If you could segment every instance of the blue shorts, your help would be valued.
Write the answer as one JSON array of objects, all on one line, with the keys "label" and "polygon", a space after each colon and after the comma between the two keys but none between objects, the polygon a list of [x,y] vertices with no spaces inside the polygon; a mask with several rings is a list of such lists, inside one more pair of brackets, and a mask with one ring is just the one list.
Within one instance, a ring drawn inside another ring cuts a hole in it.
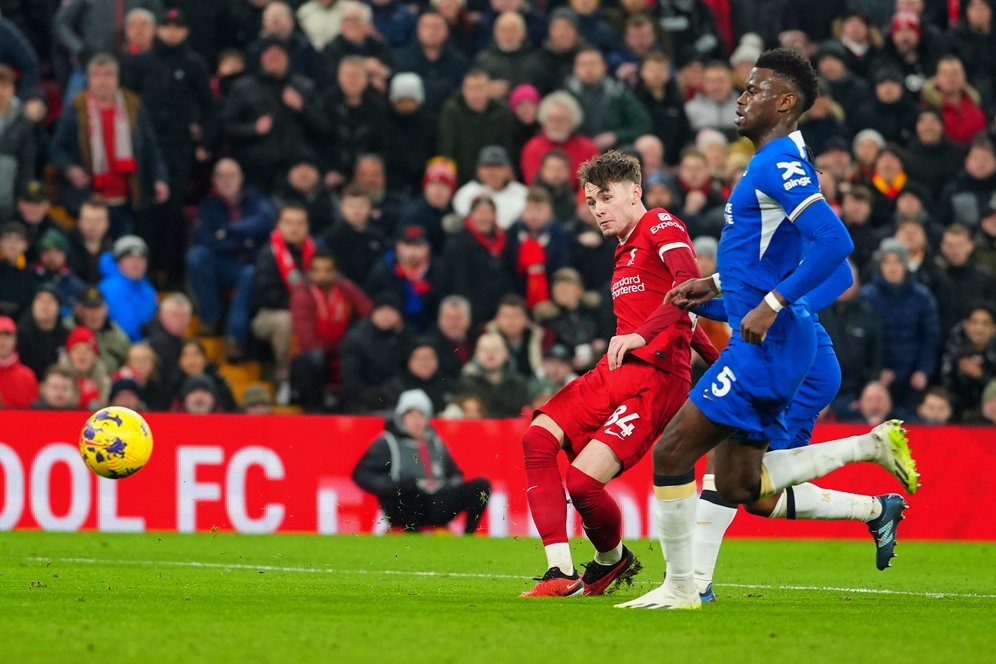
[{"label": "blue shorts", "polygon": [[736,429],[731,438],[761,442],[790,440],[785,418],[786,410],[812,366],[816,353],[816,332],[810,315],[803,308],[787,307],[776,318],[777,334],[770,334],[761,345],[748,344],[737,333],[715,363],[703,375],[690,393],[690,398],[710,421]]},{"label": "blue shorts", "polygon": [[832,342],[822,325],[816,322],[817,350],[813,364],[788,407],[784,416],[788,437],[783,439],[770,439],[769,449],[774,450],[790,449],[810,445],[813,428],[820,412],[837,396],[841,382],[841,372]]}]

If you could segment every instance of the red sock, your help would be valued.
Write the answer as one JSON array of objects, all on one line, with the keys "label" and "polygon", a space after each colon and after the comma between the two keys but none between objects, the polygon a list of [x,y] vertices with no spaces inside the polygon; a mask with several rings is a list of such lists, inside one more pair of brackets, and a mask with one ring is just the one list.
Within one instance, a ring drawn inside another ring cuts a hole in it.
[{"label": "red sock", "polygon": [[527,484],[527,498],[532,517],[544,545],[568,542],[566,527],[567,506],[563,483],[557,464],[557,455],[560,449],[560,445],[555,436],[544,428],[537,426],[530,426],[523,436],[524,466]]},{"label": "red sock", "polygon": [[573,505],[582,518],[585,531],[597,551],[604,552],[613,550],[621,540],[621,514],[618,504],[605,490],[605,485],[572,465],[567,472],[567,486]]}]

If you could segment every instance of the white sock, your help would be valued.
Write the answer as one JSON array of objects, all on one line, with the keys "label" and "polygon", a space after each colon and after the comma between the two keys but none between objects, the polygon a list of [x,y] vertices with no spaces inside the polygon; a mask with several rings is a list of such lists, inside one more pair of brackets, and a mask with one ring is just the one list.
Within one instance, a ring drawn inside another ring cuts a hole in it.
[{"label": "white sock", "polygon": [[623,543],[620,541],[615,548],[609,551],[603,552],[596,551],[594,557],[594,561],[603,565],[613,565],[621,560],[622,556]]},{"label": "white sock", "polygon": [[559,568],[564,574],[570,576],[575,573],[575,569],[572,560],[569,543],[557,543],[544,546],[548,562],[548,568],[555,567]]},{"label": "white sock", "polygon": [[[719,553],[725,533],[738,513],[736,508],[720,505],[700,497],[696,509],[696,517],[693,535],[694,575],[697,592],[704,592],[712,581]],[[714,474],[705,474],[702,483],[703,493],[707,491],[715,491]]]},{"label": "white sock", "polygon": [[[824,489],[808,482],[786,489],[769,518],[790,518],[812,520],[851,520],[867,522],[880,516],[882,511],[881,502],[875,497]],[[789,507],[794,504],[794,516],[789,513]]]},{"label": "white sock", "polygon": [[666,563],[666,584],[674,588],[675,592],[684,595],[690,595],[695,592],[694,578],[693,537],[696,509],[698,497],[694,493],[684,498],[666,500],[658,499],[656,518],[659,538]]},{"label": "white sock", "polygon": [[762,465],[769,482],[762,481],[762,496],[772,495],[780,489],[801,484],[823,476],[850,463],[869,461],[877,457],[878,441],[869,433],[839,440],[810,445],[802,448],[769,452],[764,455]]}]

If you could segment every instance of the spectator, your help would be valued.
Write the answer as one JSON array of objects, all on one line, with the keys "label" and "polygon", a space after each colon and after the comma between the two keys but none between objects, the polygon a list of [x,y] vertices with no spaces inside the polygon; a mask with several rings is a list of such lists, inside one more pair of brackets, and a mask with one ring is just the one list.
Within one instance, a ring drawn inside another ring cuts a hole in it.
[{"label": "spectator", "polygon": [[68,335],[64,350],[58,361],[58,366],[72,373],[75,379],[79,400],[76,406],[82,410],[97,410],[106,404],[110,386],[109,374],[99,358],[99,350],[96,338],[92,331],[85,327],[79,325]]},{"label": "spectator", "polygon": [[578,377],[572,366],[574,355],[565,345],[557,343],[546,350],[543,357],[541,377],[533,381],[531,387],[532,396],[531,403],[534,408],[539,408],[551,397],[573,380]]},{"label": "spectator", "polygon": [[340,61],[345,57],[354,56],[374,59],[390,68],[394,63],[394,57],[389,46],[377,36],[373,24],[373,16],[370,6],[353,0],[339,0],[342,4],[342,14],[339,34],[327,44],[322,54],[325,61],[326,72],[337,72]]},{"label": "spectator", "polygon": [[528,63],[532,57],[533,49],[529,42],[525,18],[519,13],[514,11],[506,11],[498,15],[493,24],[493,42],[477,55],[473,63],[474,68],[484,71],[490,76],[490,95],[495,98],[505,98],[514,87],[529,82],[531,75]]},{"label": "spectator", "polygon": [[369,317],[359,322],[350,329],[343,342],[341,351],[343,410],[348,413],[358,413],[384,411],[390,402],[390,382],[400,371],[408,352],[409,335],[405,327],[400,301],[392,293],[383,293],[376,297]]},{"label": "spectator", "polygon": [[598,150],[605,150],[621,144],[630,144],[639,136],[651,131],[651,121],[646,111],[625,85],[607,76],[607,67],[602,53],[595,47],[584,47],[577,52],[572,76],[565,81],[564,88],[578,99],[584,114],[579,129],[581,133],[591,137]]},{"label": "spectator", "polygon": [[366,282],[365,289],[368,293],[392,293],[400,300],[407,327],[416,332],[425,332],[435,319],[439,302],[444,289],[444,269],[438,260],[433,260],[426,232],[421,226],[414,225],[400,228],[395,238],[394,251],[388,253],[373,268]]},{"label": "spectator", "polygon": [[342,192],[341,211],[343,222],[334,227],[321,239],[321,243],[334,256],[337,268],[341,273],[355,283],[365,283],[372,267],[385,251],[386,240],[381,230],[370,223],[372,205],[370,194],[361,187],[352,184]]},{"label": "spectator", "polygon": [[835,182],[838,187],[842,184],[851,180],[854,168],[854,161],[850,149],[850,142],[841,140],[832,139],[816,157],[816,167]]},{"label": "spectator", "polygon": [[133,235],[127,235],[120,238],[115,242],[111,253],[104,254],[101,259],[100,266],[103,278],[98,286],[108,304],[110,318],[119,325],[133,342],[142,339],[141,329],[155,314],[158,304],[156,292],[146,276],[148,265],[148,247],[142,239]]},{"label": "spectator", "polygon": [[387,188],[386,168],[383,158],[375,154],[370,153],[359,156],[357,160],[352,183],[364,189],[369,193],[372,206],[370,214],[371,219],[375,221],[385,235],[390,236],[394,233],[407,201],[405,198]]},{"label": "spectator", "polygon": [[963,422],[975,424],[982,424],[990,426],[996,425],[996,379],[988,384],[982,394],[982,398],[979,408],[967,413],[963,419]]},{"label": "spectator", "polygon": [[721,131],[729,138],[736,139],[735,117],[737,94],[733,87],[731,74],[728,66],[721,61],[714,61],[706,66],[703,75],[702,90],[685,104],[685,112],[694,131],[709,127]]},{"label": "spectator", "polygon": [[425,93],[422,81],[416,73],[399,73],[391,79],[389,99],[391,106],[387,121],[387,133],[386,144],[393,147],[391,157],[386,163],[388,190],[408,196],[419,190],[427,162],[432,156],[437,146],[437,118],[425,108]]},{"label": "spectator", "polygon": [[551,334],[555,343],[568,350],[566,358],[573,370],[583,372],[593,367],[599,358],[604,354],[613,331],[603,311],[601,298],[597,292],[585,292],[580,274],[572,268],[568,267],[559,270],[553,274],[551,300],[535,309],[535,315],[538,323]]},{"label": "spectator", "polygon": [[25,228],[28,245],[27,259],[31,264],[39,259],[38,242],[49,230],[54,230],[64,235],[63,228],[49,215],[50,203],[43,184],[34,180],[29,183],[17,198],[16,211],[12,220],[22,223]]},{"label": "spectator", "polygon": [[964,68],[961,61],[955,56],[948,55],[941,58],[938,63],[935,76],[925,82],[922,93],[924,103],[940,111],[944,122],[945,134],[953,141],[959,144],[966,144],[985,128],[986,117],[981,108],[981,95],[967,83]]},{"label": "spectator", "polygon": [[908,178],[899,148],[893,145],[888,145],[879,152],[876,158],[873,172],[869,182],[873,195],[873,205],[872,220],[874,226],[881,227],[890,224],[895,217],[896,205],[896,200],[904,190],[908,182]]},{"label": "spectator", "polygon": [[876,226],[872,217],[873,206],[871,193],[867,186],[860,184],[848,186],[844,191],[841,203],[841,220],[847,228],[855,248],[852,258],[862,271],[868,266],[872,256],[886,235],[886,230]]},{"label": "spectator", "polygon": [[542,302],[549,300],[550,294],[549,281],[554,272],[567,265],[570,237],[554,217],[551,198],[545,189],[534,187],[529,189],[521,218],[508,229],[509,251],[518,276],[519,285],[518,292],[523,293],[530,310]]},{"label": "spectator", "polygon": [[846,414],[860,395],[864,385],[878,378],[882,370],[884,359],[882,319],[862,293],[858,272],[852,265],[853,284],[839,296],[835,302],[820,312],[820,320],[834,343],[841,371],[841,384],[837,396],[832,403],[833,409],[840,415]]},{"label": "spectator", "polygon": [[509,355],[505,342],[499,333],[486,333],[477,340],[474,359],[463,368],[459,386],[461,391],[478,397],[482,402],[489,418],[510,418],[520,416],[522,409],[529,401],[529,382],[509,365]]},{"label": "spectator", "polygon": [[428,423],[432,413],[431,401],[420,389],[403,393],[384,433],[373,442],[353,471],[353,479],[360,487],[376,496],[387,520],[393,525],[413,532],[422,528],[445,526],[461,513],[466,513],[465,534],[474,534],[487,505],[491,487],[487,480],[479,478],[466,482],[438,434]]},{"label": "spectator", "polygon": [[453,207],[458,215],[467,216],[471,211],[472,202],[482,196],[487,196],[494,204],[499,226],[503,229],[509,228],[520,216],[525,206],[527,187],[515,180],[511,162],[506,150],[498,145],[489,145],[481,150],[477,163],[477,179],[464,184],[453,197]]},{"label": "spectator", "polygon": [[382,154],[387,147],[384,142],[388,128],[387,110],[382,96],[370,86],[369,76],[362,58],[355,56],[348,56],[340,60],[336,71],[337,85],[329,89],[323,100],[324,111],[328,117],[329,131],[320,149],[326,176],[326,184],[336,185],[345,180],[356,167],[359,157],[364,154]]},{"label": "spectator", "polygon": [[609,53],[615,50],[619,42],[616,33],[602,17],[603,13],[600,9],[600,0],[569,0],[568,4],[578,17],[579,31],[583,40],[587,43],[596,47],[603,53]]},{"label": "spectator", "polygon": [[874,97],[861,104],[849,118],[850,125],[855,128],[874,129],[888,142],[906,144],[913,135],[917,116],[917,108],[903,86],[903,76],[900,70],[889,65],[884,65],[873,71]]},{"label": "spectator", "polygon": [[109,390],[108,405],[128,408],[135,411],[140,412],[147,410],[147,405],[141,400],[141,387],[133,378],[120,378],[113,381]]},{"label": "spectator", "polygon": [[662,54],[652,53],[643,60],[639,72],[639,84],[633,92],[651,118],[652,132],[668,147],[663,152],[668,166],[673,167],[678,164],[681,146],[689,144],[692,140],[692,131],[677,82],[672,76],[672,65],[670,60]]},{"label": "spectator", "polygon": [[901,241],[907,250],[907,262],[910,273],[934,295],[938,303],[938,310],[941,332],[947,334],[960,319],[953,306],[956,299],[953,283],[945,271],[945,266],[935,257],[922,224],[914,221],[897,221],[895,237]]},{"label": "spectator", "polygon": [[233,412],[237,410],[236,404],[227,380],[219,373],[217,367],[209,361],[206,351],[202,343],[196,339],[189,339],[184,342],[181,351],[176,378],[171,390],[173,397],[173,410],[182,405],[186,401],[189,389],[192,382],[198,383],[205,382],[210,385],[210,391],[213,397],[212,410],[216,412]]},{"label": "spectator", "polygon": [[68,247],[68,241],[63,233],[54,229],[49,229],[40,239],[37,245],[39,260],[33,267],[37,283],[50,285],[59,299],[62,315],[68,315],[72,308],[73,302],[80,293],[86,289],[86,284],[78,277],[71,272],[66,263]]},{"label": "spectator", "polygon": [[317,160],[305,154],[295,160],[288,171],[284,182],[273,197],[273,204],[277,207],[291,203],[295,203],[305,206],[308,212],[310,226],[313,235],[317,236],[331,229],[341,218],[339,212],[340,200],[336,192],[323,182]]},{"label": "spectator", "polygon": [[[115,379],[128,378],[135,381],[139,386],[139,397],[149,410],[156,411],[165,411],[169,409],[171,401],[171,395],[168,388],[173,384],[163,380],[161,360],[148,342],[143,341],[129,347],[124,365],[114,374]],[[175,373],[180,371],[176,363],[171,367]],[[169,381],[176,380],[174,375]]]},{"label": "spectator", "polygon": [[679,59],[679,65],[690,59],[706,59],[723,57],[732,45],[722,43],[712,10],[706,2],[687,3],[680,0],[661,0],[657,8],[657,15],[668,33],[672,43],[673,52]]},{"label": "spectator", "polygon": [[542,188],[549,194],[554,215],[559,222],[567,229],[569,223],[573,221],[578,191],[573,182],[576,172],[576,168],[572,168],[571,158],[563,151],[559,149],[552,149],[544,154],[531,186]]},{"label": "spectator", "polygon": [[921,424],[934,425],[947,425],[951,420],[953,411],[950,397],[946,389],[936,387],[932,387],[925,392],[923,398],[916,409],[916,421]]},{"label": "spectator", "polygon": [[996,191],[996,156],[992,142],[984,136],[978,136],[971,144],[964,161],[963,168],[952,182],[948,183],[942,195],[943,201],[938,210],[938,220],[945,225],[958,222],[972,229],[977,227],[993,191]]},{"label": "spectator", "polygon": [[255,268],[252,309],[256,312],[251,324],[253,336],[270,344],[276,364],[275,373],[278,390],[277,402],[285,406],[290,399],[289,372],[292,327],[290,305],[291,288],[304,281],[304,275],[317,247],[309,234],[307,212],[304,207],[296,204],[286,204],[278,213],[276,227],[270,237],[269,247],[260,252]]},{"label": "spectator", "polygon": [[[34,89],[38,82],[39,72],[39,65],[37,52],[21,29],[13,22],[7,18],[0,17],[0,65],[20,73],[20,78],[17,91],[20,97],[24,98],[30,90]],[[45,27],[50,30],[50,26]]]},{"label": "spectator", "polygon": [[607,57],[607,64],[614,77],[632,89],[639,83],[640,64],[651,55],[658,55],[662,53],[662,43],[670,46],[666,31],[656,28],[650,17],[643,13],[638,13],[627,16],[623,30],[623,44]]},{"label": "spectator", "polygon": [[204,415],[222,412],[218,407],[215,383],[206,375],[193,375],[186,378],[181,388],[178,400],[172,409],[175,412],[197,415]]},{"label": "spectator", "polygon": [[[525,145],[540,132],[540,124],[538,120],[538,112],[540,100],[539,92],[532,84],[524,83],[515,87],[509,95],[509,106],[513,115],[513,124],[511,138],[512,154],[521,156]],[[522,180],[522,168],[517,164],[517,177]]]},{"label": "spectator", "polygon": [[845,123],[846,117],[843,107],[835,100],[829,87],[825,82],[820,82],[820,94],[800,122],[800,126],[806,145],[816,154],[821,153],[829,142],[836,139],[845,140],[849,137],[849,132]]},{"label": "spectator", "polygon": [[416,73],[423,82],[425,90],[425,109],[434,116],[438,115],[445,102],[459,86],[468,66],[467,58],[452,42],[447,19],[435,11],[430,10],[422,13],[418,19],[415,42],[398,54],[399,71]]},{"label": "spectator", "polygon": [[470,394],[457,394],[440,417],[444,419],[456,420],[479,420],[486,419],[487,415],[482,400],[478,396]]},{"label": "spectator", "polygon": [[992,0],[971,0],[960,3],[962,18],[954,28],[950,41],[952,46],[967,70],[969,81],[980,93],[985,104],[990,105],[996,100],[996,38],[996,22],[994,22],[994,8]]},{"label": "spectator", "polygon": [[539,375],[544,348],[549,345],[548,333],[543,327],[532,321],[526,302],[520,295],[506,295],[500,302],[494,319],[485,326],[485,332],[499,334],[504,341],[508,352],[508,369],[518,374],[528,381]]},{"label": "spectator", "polygon": [[[512,122],[512,114],[505,105],[489,96],[490,76],[481,70],[471,70],[464,76],[460,91],[447,100],[442,109],[439,126],[440,153],[454,160],[458,167],[458,184],[463,184],[471,180],[479,157],[486,146],[501,146],[507,142]],[[506,153],[505,160],[509,161]]]},{"label": "spectator", "polygon": [[111,237],[116,238],[133,233],[136,214],[146,214],[151,203],[162,204],[169,198],[168,174],[151,121],[139,97],[132,92],[119,88],[119,63],[109,55],[97,55],[87,64],[87,90],[67,100],[68,107],[59,119],[51,145],[51,159],[61,176],[61,193],[64,204],[72,211],[78,210],[83,202],[92,195],[99,195],[108,206]]},{"label": "spectator", "polygon": [[242,398],[242,410],[245,414],[256,415],[269,415],[273,414],[273,400],[267,387],[260,385],[253,385],[246,389]]},{"label": "spectator", "polygon": [[980,400],[984,388],[996,375],[996,313],[991,304],[978,304],[971,308],[967,316],[955,327],[947,341],[941,363],[941,378],[959,412],[973,408]]},{"label": "spectator", "polygon": [[858,132],[852,142],[852,151],[855,157],[856,167],[852,179],[857,182],[867,182],[872,177],[875,161],[879,153],[886,145],[885,140],[879,132],[873,129],[865,129]]},{"label": "spectator", "polygon": [[597,155],[600,151],[593,140],[579,132],[584,119],[584,114],[578,101],[570,94],[564,91],[557,91],[546,96],[540,104],[538,114],[541,130],[524,145],[521,153],[520,164],[524,179],[527,184],[533,184],[545,156],[555,149],[562,152],[568,156],[571,188],[576,190],[578,183],[576,172],[579,166],[588,159]]},{"label": "spectator", "polygon": [[192,317],[192,304],[183,293],[170,293],[163,298],[159,305],[157,316],[144,329],[148,343],[158,362],[163,383],[172,386],[176,381],[180,357]]},{"label": "spectator", "polygon": [[344,11],[343,3],[339,0],[307,0],[297,10],[296,15],[297,21],[302,31],[306,35],[312,46],[318,52],[322,52],[328,43],[338,36]]},{"label": "spectator", "polygon": [[934,200],[938,200],[945,185],[957,176],[964,160],[965,150],[945,135],[943,119],[939,111],[933,108],[925,108],[919,112],[915,127],[915,136],[906,150],[906,160],[907,170],[911,178],[927,186]]},{"label": "spectator", "polygon": [[899,408],[910,408],[918,400],[936,366],[940,337],[936,302],[932,294],[908,274],[906,249],[901,242],[888,237],[880,245],[878,270],[871,283],[862,288],[862,293],[883,320],[884,361],[879,380],[889,388]]},{"label": "spectator", "polygon": [[270,192],[278,182],[277,176],[289,167],[292,155],[300,153],[301,147],[314,145],[315,138],[327,129],[328,123],[311,81],[292,72],[286,43],[278,39],[271,37],[262,43],[259,53],[259,70],[244,76],[234,83],[221,108],[220,114],[221,128],[231,144],[234,155],[244,170],[246,181],[265,192]]},{"label": "spectator", "polygon": [[[840,43],[845,51],[845,61],[849,70],[861,77],[867,77],[874,62],[878,57],[884,42],[882,35],[875,24],[883,24],[889,20],[889,16],[884,17],[884,21],[875,21],[871,23],[865,12],[851,9],[840,21],[839,29],[835,29]],[[881,3],[885,7],[889,7],[890,3]]]},{"label": "spectator", "polygon": [[[526,0],[489,0],[487,9],[481,14],[480,23],[485,32],[491,34],[498,18],[505,13],[515,13],[521,16],[524,20],[527,32],[527,41],[533,45],[541,44],[545,35],[547,27],[547,19],[544,12],[538,11],[535,4],[526,2]],[[487,41],[486,37],[481,40],[481,46]],[[476,1],[470,4],[476,9]]]},{"label": "spectator", "polygon": [[26,233],[23,227],[15,222],[9,222],[0,227],[0,315],[6,315],[18,319],[28,308],[31,302],[36,282],[34,274],[27,268],[26,252],[28,247]]},{"label": "spectator", "polygon": [[439,414],[443,412],[453,395],[457,382],[443,375],[440,370],[438,353],[432,340],[427,338],[418,340],[413,344],[405,361],[405,366],[392,382],[390,388],[393,394],[399,395],[411,390],[422,390],[430,399],[434,414]]},{"label": "spectator", "polygon": [[26,191],[28,183],[33,180],[37,170],[36,161],[37,150],[32,122],[23,111],[22,103],[15,95],[15,71],[5,64],[0,64],[0,159],[5,164],[4,177],[0,179],[0,219],[6,219],[12,215],[19,196]]},{"label": "spectator", "polygon": [[100,260],[102,255],[111,250],[112,242],[109,232],[110,224],[108,208],[102,199],[90,198],[82,204],[76,226],[69,234],[69,243],[68,264],[72,272],[91,285],[96,285],[100,280]]},{"label": "spectator", "polygon": [[146,9],[140,7],[128,11],[125,17],[125,43],[120,50],[122,56],[139,55],[148,52],[152,48],[157,26],[157,16]]},{"label": "spectator", "polygon": [[547,33],[547,38],[534,54],[529,66],[532,76],[532,82],[542,95],[546,95],[561,87],[574,68],[575,57],[585,43],[579,32],[579,20],[577,14],[567,7],[559,7],[550,12]]},{"label": "spectator", "polygon": [[412,40],[416,27],[416,16],[408,7],[398,0],[372,0],[371,4],[373,11],[373,22],[375,30],[388,44],[394,50],[408,45]]},{"label": "spectator", "polygon": [[486,32],[477,20],[466,7],[466,3],[462,0],[432,0],[429,5],[446,20],[449,33],[448,42],[452,44],[457,51],[467,59],[474,57],[479,50],[480,46],[487,38]]},{"label": "spectator", "polygon": [[217,126],[208,67],[201,56],[188,44],[190,29],[183,13],[177,9],[170,9],[155,33],[155,43],[149,51],[122,59],[122,86],[139,94],[153,126],[169,176],[169,197],[155,222],[147,225],[143,231],[151,247],[160,249],[153,252],[153,265],[167,274],[171,283],[179,278],[186,233],[183,207],[188,197],[195,161],[205,162],[216,142]]},{"label": "spectator", "polygon": [[498,226],[497,213],[494,201],[486,195],[481,195],[472,202],[463,230],[450,238],[445,251],[444,260],[450,278],[449,289],[452,293],[465,296],[472,304],[472,321],[479,326],[492,317],[501,298],[514,290],[513,269],[505,232]]},{"label": "spectator", "polygon": [[106,370],[110,373],[117,371],[125,361],[130,343],[128,337],[119,325],[110,319],[108,307],[99,289],[91,287],[81,292],[75,299],[71,315],[63,317],[62,326],[67,330],[72,330],[78,326],[84,326],[94,334],[97,341],[100,359]]},{"label": "spectator", "polygon": [[451,202],[456,189],[456,165],[450,160],[444,157],[435,157],[427,163],[422,180],[422,195],[409,204],[399,224],[402,228],[415,225],[423,228],[435,254],[438,255],[442,252],[445,239],[444,232],[444,223],[448,217],[454,217]]},{"label": "spectator", "polygon": [[843,108],[848,117],[852,116],[863,102],[868,98],[870,91],[866,79],[849,69],[846,51],[840,43],[831,41],[822,45],[816,54],[816,68],[821,78],[827,82],[831,95]]},{"label": "spectator", "polygon": [[471,318],[471,305],[467,299],[459,295],[449,295],[441,301],[437,318],[436,328],[430,338],[434,341],[441,373],[449,382],[458,381],[462,368],[471,360],[473,353],[473,340],[470,336]]},{"label": "spectator", "polygon": [[994,192],[983,214],[976,240],[976,247],[974,255],[977,263],[981,266],[988,268],[990,272],[996,274],[996,192]]},{"label": "spectator", "polygon": [[690,234],[696,236],[704,234],[718,237],[724,223],[721,212],[725,204],[725,198],[710,174],[707,161],[704,154],[695,148],[688,148],[682,154],[677,172],[683,203],[682,219],[688,225]]},{"label": "spectator", "polygon": [[50,366],[46,371],[38,390],[40,396],[30,407],[34,410],[58,410],[69,411],[78,409],[79,398],[74,375],[70,371],[58,366]]},{"label": "spectator", "polygon": [[336,392],[341,384],[340,346],[350,326],[359,319],[368,317],[373,304],[358,286],[337,272],[335,260],[328,252],[319,251],[312,257],[308,270],[308,280],[292,287],[290,305],[294,335],[300,351],[292,360],[290,370],[292,401],[303,406],[310,412],[322,410],[327,405],[326,393],[329,386]]},{"label": "spectator", "polygon": [[41,379],[48,368],[57,362],[60,348],[65,345],[69,330],[60,322],[58,295],[53,288],[43,284],[35,293],[29,312],[22,317],[17,325],[19,334],[18,353],[21,363],[33,371],[37,379]]},{"label": "spectator", "polygon": [[308,79],[314,84],[319,86],[323,84],[325,78],[324,61],[304,34],[296,30],[293,12],[287,3],[272,0],[265,7],[262,14],[262,27],[258,39],[249,45],[246,51],[249,62],[258,62],[260,49],[266,46],[268,40],[275,39],[283,43],[290,58],[290,68],[294,74]]},{"label": "spectator", "polygon": [[[971,232],[965,227],[957,223],[950,226],[945,230],[941,241],[939,262],[953,286],[950,304],[955,319],[960,320],[968,316],[974,303],[985,300],[992,302],[996,299],[996,282],[988,269],[978,266],[972,256],[975,248]],[[941,330],[946,335],[951,329]]]},{"label": "spectator", "polygon": [[882,382],[872,381],[865,386],[857,403],[857,411],[850,416],[849,420],[863,423],[869,426],[876,426],[894,417],[893,400],[887,387]]},{"label": "spectator", "polygon": [[889,34],[882,50],[876,60],[876,65],[887,64],[899,71],[908,92],[918,96],[926,80],[936,68],[938,57],[942,48],[939,37],[935,39],[936,29],[932,30],[930,25],[924,26],[916,13],[900,8],[892,17]]},{"label": "spectator", "polygon": [[27,409],[38,397],[38,380],[34,373],[31,369],[20,362],[17,350],[17,327],[11,318],[4,316],[0,316],[0,409]]},{"label": "spectator", "polygon": [[[241,168],[235,160],[223,157],[215,166],[212,177],[213,193],[206,197],[198,208],[194,237],[194,245],[186,254],[186,264],[202,325],[203,336],[214,336],[224,331],[231,358],[240,358],[248,333],[255,257],[272,229],[274,210],[269,201],[254,188],[245,186]],[[227,323],[222,322],[222,298],[225,291],[232,291]]]}]

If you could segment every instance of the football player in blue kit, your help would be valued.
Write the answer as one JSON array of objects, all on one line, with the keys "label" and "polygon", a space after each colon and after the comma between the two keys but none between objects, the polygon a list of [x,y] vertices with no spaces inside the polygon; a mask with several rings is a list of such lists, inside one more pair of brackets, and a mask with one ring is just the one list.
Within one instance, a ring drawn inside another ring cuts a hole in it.
[{"label": "football player in blue kit", "polygon": [[[897,421],[863,435],[790,450],[766,451],[770,441],[789,439],[784,414],[811,369],[817,352],[816,332],[804,297],[827,280],[854,248],[849,235],[819,191],[817,175],[797,126],[799,117],[811,107],[818,93],[817,77],[809,61],[789,49],[775,49],[761,54],[747,80],[744,93],[738,98],[736,123],[739,133],[753,142],[756,152],[729,199],[717,260],[725,306],[733,334],[729,346],[698,382],[653,449],[657,528],[668,570],[663,585],[619,607],[693,609],[702,606],[694,577],[693,537],[697,502],[694,463],[715,447],[715,483],[718,494],[728,503],[751,503],[822,476],[849,463],[868,461],[882,465],[913,494],[919,483],[905,434]],[[669,292],[667,300],[689,310],[715,296],[721,290],[717,279],[707,278],[687,281]]]},{"label": "football player in blue kit", "polygon": [[[876,566],[880,571],[889,567],[896,543],[896,527],[907,505],[898,493],[870,496],[824,489],[805,482],[743,507],[752,514],[773,519],[850,520],[866,523],[876,544]],[[817,312],[828,306],[854,284],[853,266],[845,260],[834,272],[829,279],[808,294],[806,300],[816,332],[817,350],[813,364],[784,414],[788,438],[770,440],[768,450],[792,449],[809,445],[814,425],[820,413],[837,395],[842,377],[832,341],[818,319]],[[713,456],[710,452],[697,506],[695,529],[693,537],[696,587],[703,602],[716,601],[712,581],[723,537],[737,514],[737,506],[723,500],[715,488]],[[721,321],[728,321],[723,299],[713,299],[696,307],[695,312],[698,316]],[[891,422],[880,427],[892,427]]]}]

